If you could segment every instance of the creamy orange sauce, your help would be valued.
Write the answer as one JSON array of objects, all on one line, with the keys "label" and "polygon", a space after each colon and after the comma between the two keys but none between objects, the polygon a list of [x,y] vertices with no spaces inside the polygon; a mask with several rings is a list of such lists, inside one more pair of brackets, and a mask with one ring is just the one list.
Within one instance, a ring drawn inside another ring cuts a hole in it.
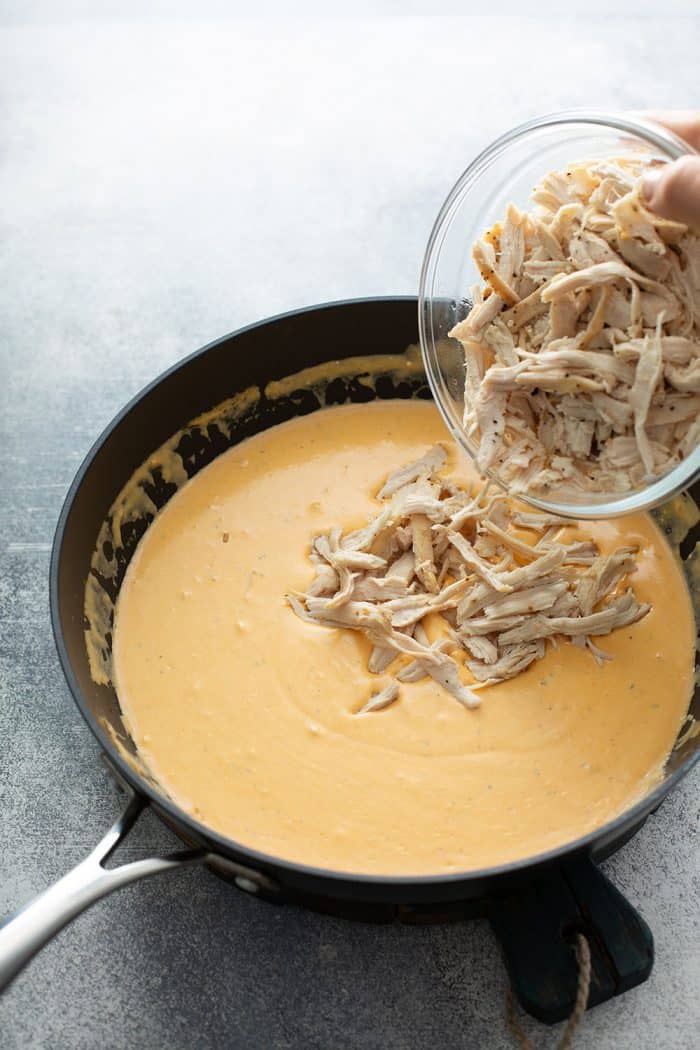
[{"label": "creamy orange sauce", "polygon": [[[118,600],[114,640],[114,674],[125,719],[146,765],[175,801],[202,822],[238,842],[288,859],[345,871],[393,874],[444,873],[484,867],[534,854],[578,837],[613,818],[657,783],[686,712],[693,682],[694,627],[690,601],[680,570],[652,520],[642,515],[584,526],[604,550],[635,542],[640,548],[634,591],[654,608],[643,621],[598,641],[615,659],[600,668],[589,654],[564,642],[516,679],[483,691],[481,708],[468,712],[431,680],[402,686],[400,700],[385,711],[358,716],[355,712],[389,677],[367,672],[368,643],[356,634],[302,623],[286,605],[284,591],[306,588],[313,575],[308,556],[310,539],[334,525],[359,528],[378,508],[372,496],[388,473],[445,438],[444,425],[432,403],[391,401],[326,409],[267,430],[223,454],[176,493],[149,529],[132,560]],[[452,452],[450,471],[467,478],[469,467]]]}]

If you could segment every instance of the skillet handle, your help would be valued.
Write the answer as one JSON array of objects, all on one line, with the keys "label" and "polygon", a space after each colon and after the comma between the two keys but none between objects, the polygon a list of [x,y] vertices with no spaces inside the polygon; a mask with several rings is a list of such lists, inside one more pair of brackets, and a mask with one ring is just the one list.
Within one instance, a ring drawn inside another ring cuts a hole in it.
[{"label": "skillet handle", "polygon": [[574,1007],[578,981],[578,967],[571,940],[573,933],[582,932],[588,940],[591,951],[591,975],[588,1008],[595,1006],[645,981],[651,972],[654,956],[653,936],[645,921],[591,859],[586,857],[562,867],[524,888],[491,900],[489,904],[489,920],[502,948],[514,992],[523,1008],[540,1021],[552,1024],[568,1019]]},{"label": "skillet handle", "polygon": [[131,792],[128,802],[122,814],[93,851],[73,869],[52,886],[7,919],[0,927],[0,992],[9,985],[14,978],[43,946],[70,921],[96,901],[122,886],[144,877],[202,861],[210,856],[203,850],[182,850],[167,856],[139,860],[108,870],[102,866],[125,836],[148,803]]}]

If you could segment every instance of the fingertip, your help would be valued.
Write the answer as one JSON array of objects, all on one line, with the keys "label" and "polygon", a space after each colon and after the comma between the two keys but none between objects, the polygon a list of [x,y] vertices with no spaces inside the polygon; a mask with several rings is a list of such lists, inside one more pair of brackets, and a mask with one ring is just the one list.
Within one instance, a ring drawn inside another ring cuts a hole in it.
[{"label": "fingertip", "polygon": [[663,217],[683,223],[696,229],[700,227],[700,157],[688,155],[648,173],[643,179],[642,188],[643,197],[653,211]]},{"label": "fingertip", "polygon": [[648,204],[652,205],[655,195],[663,174],[663,169],[659,168],[655,168],[645,173],[643,177],[641,191],[642,197]]}]

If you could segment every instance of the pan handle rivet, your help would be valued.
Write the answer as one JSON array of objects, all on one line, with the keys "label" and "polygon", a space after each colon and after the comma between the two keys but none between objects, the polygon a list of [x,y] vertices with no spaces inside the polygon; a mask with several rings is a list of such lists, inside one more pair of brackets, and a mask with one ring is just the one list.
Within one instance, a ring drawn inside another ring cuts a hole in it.
[{"label": "pan handle rivet", "polygon": [[259,887],[257,883],[250,879],[244,876],[237,876],[234,881],[236,886],[240,889],[251,894],[257,894],[259,891]]}]

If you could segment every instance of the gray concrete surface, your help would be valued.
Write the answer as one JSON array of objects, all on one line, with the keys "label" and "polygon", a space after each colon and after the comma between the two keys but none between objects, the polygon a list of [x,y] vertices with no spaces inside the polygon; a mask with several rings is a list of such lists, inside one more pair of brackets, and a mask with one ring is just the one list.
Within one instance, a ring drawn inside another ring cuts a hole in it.
[{"label": "gray concrete surface", "polygon": [[[443,19],[221,21],[223,9],[174,4],[179,20],[157,3],[150,18],[125,24],[117,17],[141,18],[139,3],[105,4],[112,21],[77,21],[96,5],[66,4],[8,4],[0,10],[2,293],[0,404],[0,915],[14,908],[69,868],[93,845],[117,812],[118,800],[60,675],[50,633],[47,594],[48,547],[64,493],[89,444],[124,402],[167,364],[214,337],[264,315],[318,301],[355,295],[415,292],[424,242],[442,197],[471,156],[496,133],[537,112],[573,106],[643,107],[697,104],[698,26],[685,3],[665,5],[663,18],[619,10],[618,16]],[[39,956],[0,1002],[0,1046],[121,1050],[133,1048],[502,1048],[511,1045],[503,1023],[505,978],[494,940],[483,922],[431,928],[374,928],[260,904],[193,870],[125,889],[73,923]],[[697,1044],[700,1019],[698,776],[690,777],[606,870],[647,917],[656,935],[657,963],[649,983],[588,1015],[577,1046],[682,1050]],[[170,834],[147,818],[122,852],[129,857],[173,845]],[[552,1034],[529,1024],[540,1045],[552,1045]]]}]

